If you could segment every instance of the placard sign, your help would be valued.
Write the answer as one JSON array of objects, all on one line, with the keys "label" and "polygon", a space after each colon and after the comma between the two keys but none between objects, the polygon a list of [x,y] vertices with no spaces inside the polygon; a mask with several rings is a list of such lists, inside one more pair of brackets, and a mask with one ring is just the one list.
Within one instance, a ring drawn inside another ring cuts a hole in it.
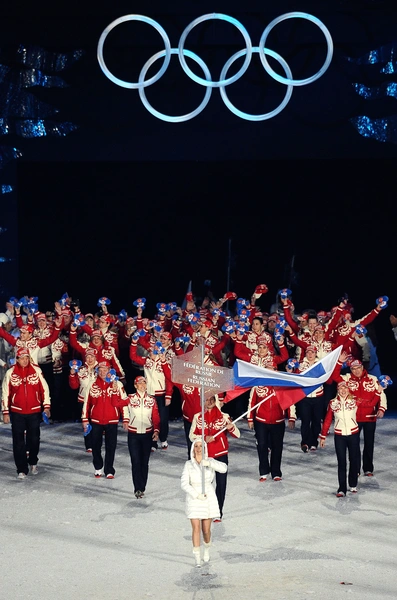
[{"label": "placard sign", "polygon": [[233,370],[225,367],[211,364],[208,356],[202,356],[202,351],[201,347],[197,347],[192,351],[180,356],[174,356],[172,359],[172,381],[176,383],[192,386],[204,389],[204,397],[208,398],[221,392],[230,390],[234,388],[233,377]]}]

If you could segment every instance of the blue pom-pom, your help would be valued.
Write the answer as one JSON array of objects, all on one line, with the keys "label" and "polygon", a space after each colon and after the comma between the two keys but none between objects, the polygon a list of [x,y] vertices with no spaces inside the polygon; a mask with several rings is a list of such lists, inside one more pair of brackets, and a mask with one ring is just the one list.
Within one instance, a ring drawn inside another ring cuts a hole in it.
[{"label": "blue pom-pom", "polygon": [[29,314],[34,315],[38,310],[38,305],[33,303],[29,304],[27,306]]},{"label": "blue pom-pom", "polygon": [[278,291],[278,295],[283,299],[285,299],[292,295],[292,291],[291,290],[287,288],[283,288]]},{"label": "blue pom-pom", "polygon": [[295,359],[291,358],[287,361],[287,364],[288,368],[293,369],[298,369],[300,365],[299,361]]},{"label": "blue pom-pom", "polygon": [[42,418],[44,423],[48,425],[50,422],[49,418],[48,417],[44,411],[42,413]]},{"label": "blue pom-pom", "polygon": [[171,302],[166,305],[167,309],[167,311],[171,311],[171,312],[176,310],[177,308],[177,303],[175,302]]},{"label": "blue pom-pom", "polygon": [[118,380],[117,374],[115,370],[116,369],[110,369],[108,373],[105,378],[105,381],[109,383],[111,383]]},{"label": "blue pom-pom", "polygon": [[393,384],[393,382],[390,377],[391,376],[385,375],[381,375],[378,380],[384,389]]},{"label": "blue pom-pom", "polygon": [[163,354],[164,354],[166,350],[165,349],[161,343],[162,342],[157,341],[154,346],[152,353],[156,355]]},{"label": "blue pom-pom", "polygon": [[77,372],[78,370],[82,365],[82,361],[75,359],[74,359],[69,362],[69,367]]},{"label": "blue pom-pom", "polygon": [[359,324],[355,327],[355,333],[359,335],[365,335],[367,333],[367,329],[363,326]]},{"label": "blue pom-pom", "polygon": [[84,434],[84,436],[87,436],[92,430],[92,426],[93,425],[89,424],[85,427]]},{"label": "blue pom-pom", "polygon": [[377,297],[376,304],[381,306],[379,307],[382,309],[387,308],[389,299],[387,296],[382,296],[378,298]]},{"label": "blue pom-pom", "polygon": [[73,323],[72,321],[73,326],[77,327],[85,325],[86,322],[83,316],[84,315],[79,314],[74,316]]},{"label": "blue pom-pom", "polygon": [[156,306],[157,309],[160,314],[164,314],[167,310],[167,304],[165,303],[157,303]]},{"label": "blue pom-pom", "polygon": [[145,308],[146,300],[145,298],[137,298],[132,304],[138,308],[142,308],[143,309]]},{"label": "blue pom-pom", "polygon": [[125,309],[122,309],[118,314],[118,318],[120,321],[124,321],[126,320],[128,315]]},{"label": "blue pom-pom", "polygon": [[109,299],[106,297],[102,297],[98,299],[97,306],[102,307],[104,305],[110,305],[111,303],[110,299]]}]

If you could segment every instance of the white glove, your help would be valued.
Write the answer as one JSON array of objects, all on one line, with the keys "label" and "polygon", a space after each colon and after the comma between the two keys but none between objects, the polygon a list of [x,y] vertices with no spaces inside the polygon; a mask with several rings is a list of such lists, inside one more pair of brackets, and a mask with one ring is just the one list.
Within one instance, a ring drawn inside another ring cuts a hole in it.
[{"label": "white glove", "polygon": [[201,464],[204,467],[209,467],[210,465],[210,461],[207,459],[202,459]]},{"label": "white glove", "polygon": [[207,499],[207,498],[206,494],[204,494],[200,493],[197,497],[197,499],[201,500],[203,501]]}]

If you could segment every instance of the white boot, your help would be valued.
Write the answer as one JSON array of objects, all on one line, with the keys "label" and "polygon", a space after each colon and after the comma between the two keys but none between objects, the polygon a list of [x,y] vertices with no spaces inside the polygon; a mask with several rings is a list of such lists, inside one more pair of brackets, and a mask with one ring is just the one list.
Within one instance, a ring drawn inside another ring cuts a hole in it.
[{"label": "white boot", "polygon": [[193,552],[195,559],[195,566],[197,567],[201,567],[201,559],[200,550],[200,546],[198,547],[193,547]]},{"label": "white boot", "polygon": [[207,543],[205,541],[204,544],[204,549],[203,556],[203,560],[205,563],[209,562],[210,558],[210,554],[209,549],[211,545],[211,541]]}]

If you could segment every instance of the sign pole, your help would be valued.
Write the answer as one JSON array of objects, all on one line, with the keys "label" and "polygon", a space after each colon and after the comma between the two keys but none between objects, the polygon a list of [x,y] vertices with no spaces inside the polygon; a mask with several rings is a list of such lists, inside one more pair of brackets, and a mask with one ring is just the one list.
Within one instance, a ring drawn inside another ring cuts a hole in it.
[{"label": "sign pole", "polygon": [[[204,384],[202,381],[200,393],[201,406],[202,428],[202,461],[204,457],[205,431],[204,408],[205,402],[205,389]],[[201,367],[204,368],[205,350],[205,346],[204,339],[201,339]],[[202,482],[202,494],[205,494],[205,469],[201,466]]]}]

